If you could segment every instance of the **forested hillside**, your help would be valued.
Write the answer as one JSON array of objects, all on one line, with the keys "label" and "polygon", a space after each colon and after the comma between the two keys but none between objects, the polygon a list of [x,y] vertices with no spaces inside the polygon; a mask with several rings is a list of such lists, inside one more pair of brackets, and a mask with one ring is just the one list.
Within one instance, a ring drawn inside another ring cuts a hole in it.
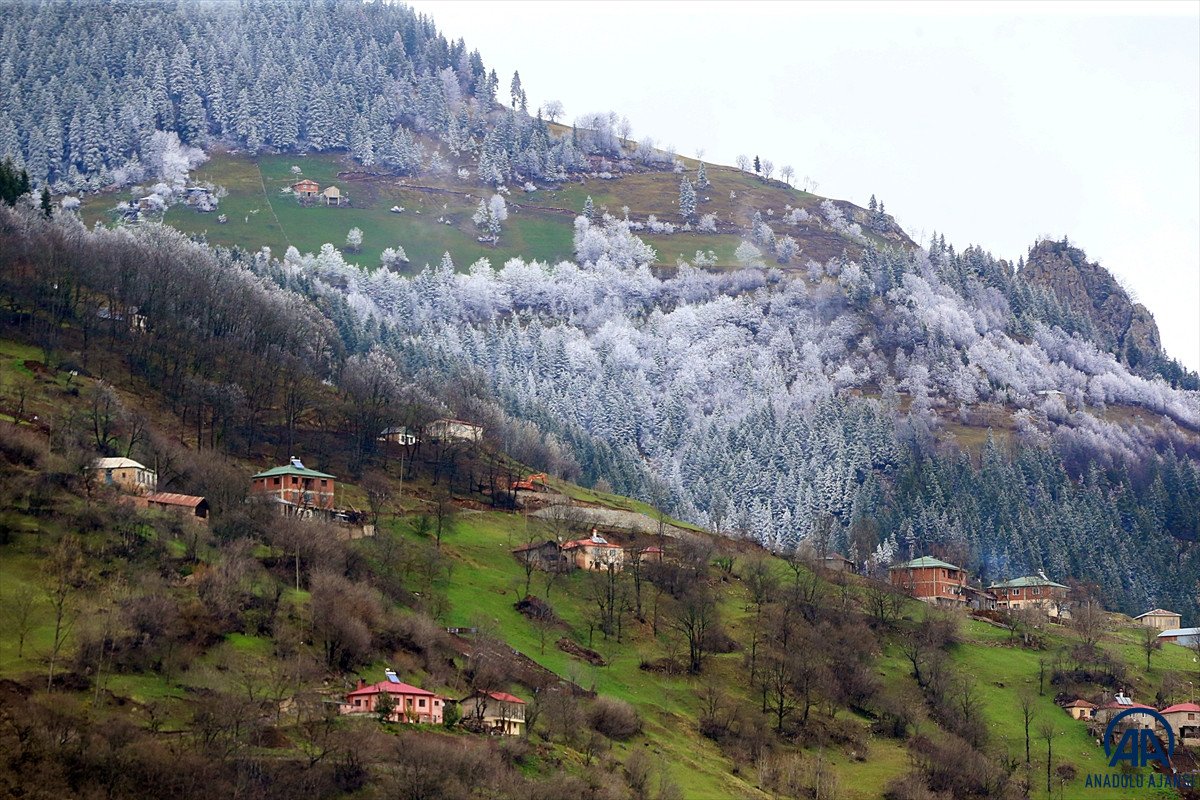
[{"label": "forested hillside", "polygon": [[[27,797],[477,798],[940,800],[1082,796],[1089,775],[1106,768],[1099,728],[1061,713],[1071,699],[1108,703],[1120,690],[1155,706],[1194,700],[1195,654],[1121,617],[1160,607],[1200,620],[1200,380],[1164,353],[1153,317],[1074,241],[1041,239],[1014,260],[934,237],[914,243],[875,196],[860,204],[816,195],[816,182],[760,153],[725,166],[669,152],[618,113],[531,106],[519,74],[497,76],[478,52],[403,5],[378,2],[148,2],[0,3],[0,795]],[[1075,613],[1069,624],[1033,608],[951,614],[904,597],[888,584],[888,566],[924,554],[954,562],[983,584],[1040,572],[1069,586]],[[337,507],[323,523],[278,513],[252,496],[250,476],[295,457],[337,481]],[[391,721],[339,705],[360,680],[383,681],[384,670],[447,701],[444,721]],[[158,490],[204,503],[203,523],[101,482],[96,457],[131,457],[154,467]],[[486,737],[478,694],[519,700],[524,731]],[[596,544],[621,551],[622,568],[566,560]]]},{"label": "forested hillside", "polygon": [[[511,481],[528,471],[511,456],[575,471],[560,444],[486,400],[480,374],[408,369],[382,350],[357,351],[372,333],[315,273],[203,247],[162,225],[87,232],[70,213],[51,220],[25,199],[0,215],[0,791],[20,797],[315,798],[689,800],[804,798],[918,800],[1134,795],[1133,790],[1089,788],[1086,777],[1106,767],[1094,725],[1069,719],[1058,706],[1074,696],[1103,701],[1117,689],[1160,705],[1189,698],[1195,669],[1189,648],[1156,644],[1141,627],[1094,604],[1107,588],[1077,585],[1072,625],[1052,624],[1042,613],[948,613],[904,597],[879,579],[823,569],[816,546],[832,527],[782,554],[671,522],[652,507],[550,477],[519,496]],[[372,535],[350,537],[346,525],[284,515],[248,494],[251,474],[290,455],[337,475],[338,505],[364,510]],[[346,715],[339,705],[360,679],[377,682],[389,667],[403,680],[457,702],[441,722],[385,722],[381,713]],[[157,467],[159,489],[203,495],[211,510],[206,522],[136,503],[136,495],[105,484],[92,467],[96,455],[128,455]],[[521,547],[586,536],[596,526],[632,553],[624,569],[548,570],[521,556]],[[481,442],[384,444],[376,433],[397,424],[427,433],[431,416],[454,410],[486,426]],[[521,735],[488,737],[470,722],[475,691],[511,693],[525,704]],[[980,505],[1011,489],[1017,465],[988,450]],[[888,438],[878,409],[832,398],[827,424],[856,411],[861,429]],[[618,509],[648,524],[640,533],[605,523]]]},{"label": "forested hillside", "polygon": [[[649,500],[684,519],[783,549],[816,536],[866,566],[928,551],[945,554],[988,579],[1037,570],[1106,586],[1109,605],[1130,612],[1156,603],[1196,610],[1199,409],[1195,378],[1163,355],[1152,327],[1103,270],[1066,242],[1041,242],[1017,264],[936,238],[924,249],[913,247],[873,197],[869,210],[818,199],[771,179],[776,166],[755,156],[753,178],[774,195],[728,188],[721,170],[664,153],[645,137],[635,144],[617,114],[580,115],[571,129],[550,124],[561,108],[528,109],[518,74],[503,83],[464,42],[450,42],[406,7],[380,4],[64,6],[45,2],[3,8],[0,146],[39,185],[63,191],[156,180],[176,182],[214,146],[289,152],[345,150],[359,168],[381,176],[421,175],[434,192],[456,184],[480,195],[474,226],[494,248],[508,219],[511,183],[538,197],[579,181],[608,202],[575,207],[574,260],[544,264],[525,258],[400,269],[402,248],[384,259],[389,269],[363,269],[330,244],[317,253],[213,255],[150,227],[135,234],[167,258],[236,260],[252,279],[309,296],[326,318],[303,320],[340,351],[433,402],[496,416],[523,433],[507,441],[528,463]],[[272,394],[256,386],[226,387],[159,361],[165,354],[147,350],[142,358],[214,440],[240,424],[248,442]],[[714,258],[702,249],[670,270],[649,268],[660,259],[639,235],[697,236],[706,229],[742,241],[735,270],[707,271]],[[141,312],[164,330],[175,315],[161,300],[104,279],[89,302]],[[65,215],[49,225],[80,266],[111,234],[86,232]],[[219,293],[227,268],[212,265],[196,278]],[[40,284],[56,308],[64,303],[60,281]],[[69,313],[88,330],[96,318],[75,307]],[[58,328],[43,331],[50,349]]]}]

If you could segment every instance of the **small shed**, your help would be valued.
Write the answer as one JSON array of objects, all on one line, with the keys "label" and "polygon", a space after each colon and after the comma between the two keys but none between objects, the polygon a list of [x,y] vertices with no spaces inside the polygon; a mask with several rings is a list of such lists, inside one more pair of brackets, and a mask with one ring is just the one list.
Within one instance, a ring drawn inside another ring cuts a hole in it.
[{"label": "small shed", "polygon": [[325,200],[326,205],[333,204],[340,206],[342,199],[341,193],[338,187],[334,186],[329,186],[321,193]]},{"label": "small shed", "polygon": [[1080,698],[1066,704],[1062,707],[1073,719],[1080,720],[1088,720],[1092,718],[1097,707],[1096,705]]},{"label": "small shed", "polygon": [[839,553],[830,553],[823,557],[823,565],[825,569],[837,572],[857,572],[856,567],[854,562]]},{"label": "small shed", "polygon": [[1157,635],[1157,640],[1161,642],[1170,642],[1187,647],[1193,647],[1200,642],[1200,628],[1194,627],[1187,628],[1178,628],[1165,630]]},{"label": "small shed", "polygon": [[147,508],[173,511],[187,517],[195,519],[206,523],[209,511],[209,505],[206,498],[175,493],[157,492],[144,497],[144,501]]},{"label": "small shed", "polygon": [[292,188],[296,195],[302,199],[308,199],[315,198],[320,192],[319,184],[311,179],[305,179],[293,184]]}]

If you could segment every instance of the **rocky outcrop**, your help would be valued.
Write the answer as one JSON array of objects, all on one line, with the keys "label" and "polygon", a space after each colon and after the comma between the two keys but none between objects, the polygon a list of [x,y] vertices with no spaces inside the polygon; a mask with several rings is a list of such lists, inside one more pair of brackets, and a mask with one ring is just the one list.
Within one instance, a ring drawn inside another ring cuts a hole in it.
[{"label": "rocky outcrop", "polygon": [[1087,261],[1085,252],[1064,242],[1044,240],[1032,247],[1021,275],[1031,284],[1052,289],[1061,303],[1076,313],[1086,315],[1094,325],[1099,343],[1128,363],[1161,354],[1161,343],[1157,326],[1152,314],[1142,305],[1134,302],[1111,274],[1097,263]]}]

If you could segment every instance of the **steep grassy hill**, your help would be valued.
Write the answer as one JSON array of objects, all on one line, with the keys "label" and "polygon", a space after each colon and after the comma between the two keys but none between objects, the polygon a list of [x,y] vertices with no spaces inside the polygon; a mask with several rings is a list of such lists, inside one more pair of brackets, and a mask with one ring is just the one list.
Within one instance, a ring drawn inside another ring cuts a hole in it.
[{"label": "steep grassy hill", "polygon": [[[1147,671],[1139,631],[1127,618],[1109,617],[1095,651],[1081,652],[1080,633],[1025,618],[1011,631],[990,621],[937,616],[919,602],[903,601],[877,619],[878,588],[868,580],[815,574],[806,566],[763,554],[756,546],[696,534],[694,542],[664,541],[672,560],[698,564],[700,583],[711,589],[718,629],[699,674],[688,673],[681,600],[673,598],[668,577],[645,574],[640,589],[642,615],[624,608],[620,637],[597,616],[605,577],[577,571],[554,580],[526,570],[510,551],[524,542],[580,533],[578,523],[546,521],[515,511],[490,510],[476,494],[457,494],[439,548],[430,542],[440,493],[421,458],[402,486],[394,458],[372,474],[388,493],[377,536],[345,543],[320,526],[300,529],[300,544],[275,522],[229,509],[204,533],[159,515],[126,511],[113,496],[79,482],[79,457],[62,440],[45,452],[50,426],[69,418],[93,419],[95,380],[41,367],[36,349],[0,341],[0,378],[9,422],[0,431],[4,480],[0,581],[7,624],[0,628],[0,673],[6,732],[18,721],[36,737],[64,730],[144,766],[132,750],[188,742],[214,764],[259,762],[319,771],[324,752],[339,765],[330,781],[336,796],[356,796],[351,764],[376,788],[390,761],[378,748],[390,736],[412,744],[412,731],[367,720],[322,722],[321,702],[335,699],[360,676],[377,681],[388,664],[405,680],[458,697],[490,670],[490,682],[538,704],[539,721],[527,742],[487,742],[496,777],[511,769],[552,798],[574,779],[598,796],[715,797],[910,797],[895,782],[911,770],[932,783],[945,778],[945,759],[986,752],[992,775],[1006,774],[1010,789],[1028,781],[1031,797],[1045,796],[1045,747],[1036,726],[1053,722],[1052,768],[1073,767],[1053,773],[1053,796],[1124,797],[1136,794],[1083,789],[1084,775],[1107,770],[1093,735],[1054,706],[1054,697],[1093,696],[1120,685],[1145,702],[1181,700],[1196,669],[1190,651],[1174,645],[1154,654]],[[793,585],[829,642],[804,645],[806,653],[860,654],[865,689],[848,696],[837,675],[854,664],[830,661],[814,691],[808,720],[800,724],[799,696],[789,694],[786,722],[777,732],[757,684],[748,678],[750,651],[774,623],[754,602],[764,569],[783,596]],[[336,565],[342,592],[377,591],[380,603],[367,637],[347,662],[321,658],[325,615],[356,613],[351,599],[332,600],[322,582]],[[955,677],[940,707],[915,682],[909,642],[935,625],[949,630],[919,661]],[[591,694],[627,702],[640,721],[640,732],[587,733],[599,718]],[[122,399],[150,415],[152,428],[187,441],[186,430],[153,400],[117,380]],[[639,504],[554,481],[551,487],[581,502],[654,513]],[[6,780],[17,781],[34,748],[7,740]],[[527,591],[553,608],[554,622],[536,622],[514,608]],[[1032,764],[1025,768],[1021,697],[1028,696],[1034,713]],[[437,743],[450,736],[469,749],[480,743],[460,730],[422,729],[419,740]],[[55,579],[70,572],[61,635],[55,637]],[[956,749],[962,727],[950,713],[973,720],[979,749]],[[244,477],[260,464],[224,456],[221,469]],[[641,547],[658,540],[606,529],[608,537]],[[343,494],[362,506],[367,490],[351,482]],[[580,696],[544,694],[561,679]],[[459,637],[445,634],[445,627],[475,629]],[[102,731],[120,729],[122,741],[105,739]],[[631,604],[629,577],[619,584]],[[46,683],[52,658],[58,675]]]}]

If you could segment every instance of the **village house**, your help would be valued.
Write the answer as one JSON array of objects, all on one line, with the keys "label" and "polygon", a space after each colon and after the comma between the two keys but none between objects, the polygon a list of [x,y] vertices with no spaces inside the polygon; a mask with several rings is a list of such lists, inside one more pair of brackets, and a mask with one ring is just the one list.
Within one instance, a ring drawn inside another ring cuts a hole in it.
[{"label": "village house", "polygon": [[1200,640],[1200,628],[1194,627],[1187,628],[1176,628],[1163,631],[1156,636],[1157,640],[1162,643],[1172,643],[1187,647],[1194,647]]},{"label": "village house", "polygon": [[335,186],[329,186],[321,193],[324,198],[327,205],[333,204],[340,206],[342,200],[342,196],[339,188]]},{"label": "village house", "polygon": [[976,610],[995,610],[997,607],[997,598],[995,594],[980,587],[964,585],[964,595],[966,599],[966,603],[969,608]]},{"label": "village house", "polygon": [[[1105,726],[1118,714],[1129,709],[1138,709],[1156,711],[1152,706],[1133,702],[1130,697],[1118,692],[1114,699],[1093,709],[1092,718]],[[1136,713],[1127,716],[1122,719],[1123,726],[1127,728],[1139,728],[1153,730],[1156,724],[1156,719],[1149,714]]]},{"label": "village house", "polygon": [[624,549],[619,545],[610,543],[602,537],[593,529],[590,538],[571,541],[564,544],[561,548],[573,562],[577,568],[591,570],[612,569],[619,572],[624,567],[625,553]]},{"label": "village house", "polygon": [[1178,743],[1185,744],[1195,744],[1200,743],[1200,706],[1192,702],[1187,702],[1166,707],[1160,712],[1170,725],[1175,734]]},{"label": "village house", "polygon": [[292,188],[297,197],[303,200],[316,198],[320,191],[319,183],[309,179],[305,179],[293,184]]},{"label": "village house", "polygon": [[139,493],[154,492],[157,487],[157,473],[133,459],[117,457],[115,458],[98,458],[93,463],[93,471],[98,481],[107,486],[112,486],[128,492]]},{"label": "village house", "polygon": [[854,562],[839,553],[829,553],[822,558],[823,567],[828,570],[838,572],[847,572],[851,573],[858,572]]},{"label": "village house", "polygon": [[206,498],[175,493],[157,492],[137,499],[137,505],[144,508],[174,512],[184,518],[207,524],[209,505]]},{"label": "village house", "polygon": [[665,553],[662,547],[657,545],[652,545],[638,551],[639,560],[643,563],[653,562],[660,563],[664,560]]},{"label": "village house", "polygon": [[436,441],[460,441],[477,442],[481,440],[483,435],[483,427],[461,420],[446,418],[441,418],[433,421],[427,427],[427,432],[430,438]]},{"label": "village house", "polygon": [[1181,628],[1181,614],[1157,608],[1135,617],[1135,620],[1141,625],[1162,631]]},{"label": "village house", "polygon": [[410,446],[420,443],[420,438],[415,432],[404,426],[395,426],[386,428],[380,432],[377,441],[382,442],[406,446]]},{"label": "village house", "polygon": [[393,670],[385,670],[387,680],[369,685],[359,678],[357,688],[347,694],[345,702],[339,704],[340,714],[375,714],[383,697],[389,697],[394,707],[387,717],[388,721],[404,723],[442,724],[445,699],[432,692],[401,682]]},{"label": "village house", "polygon": [[546,540],[526,544],[512,550],[514,557],[523,564],[531,564],[534,568],[546,571],[564,571],[569,568],[570,562],[557,543],[552,540]]},{"label": "village house", "polygon": [[1021,577],[991,585],[987,589],[996,595],[996,607],[1000,610],[1018,610],[1022,608],[1043,608],[1052,619],[1069,616],[1067,604],[1068,587],[1050,580],[1043,575]]},{"label": "village house", "polygon": [[1094,704],[1082,699],[1077,699],[1064,705],[1063,708],[1073,719],[1086,721],[1092,719],[1097,706]]},{"label": "village house", "polygon": [[287,465],[273,468],[253,475],[251,479],[251,495],[260,498],[268,498],[280,504],[285,513],[299,513],[306,516],[314,511],[329,512],[334,511],[335,485],[335,476],[307,468],[298,458],[292,457]]},{"label": "village house", "polygon": [[956,607],[963,607],[966,601],[967,572],[960,567],[931,557],[926,556],[889,568],[889,577],[892,585],[901,589],[916,599],[936,605]]},{"label": "village house", "polygon": [[484,731],[495,734],[520,736],[524,731],[525,721],[525,702],[514,695],[504,692],[487,692],[477,691],[459,702],[465,724],[478,726]]}]

